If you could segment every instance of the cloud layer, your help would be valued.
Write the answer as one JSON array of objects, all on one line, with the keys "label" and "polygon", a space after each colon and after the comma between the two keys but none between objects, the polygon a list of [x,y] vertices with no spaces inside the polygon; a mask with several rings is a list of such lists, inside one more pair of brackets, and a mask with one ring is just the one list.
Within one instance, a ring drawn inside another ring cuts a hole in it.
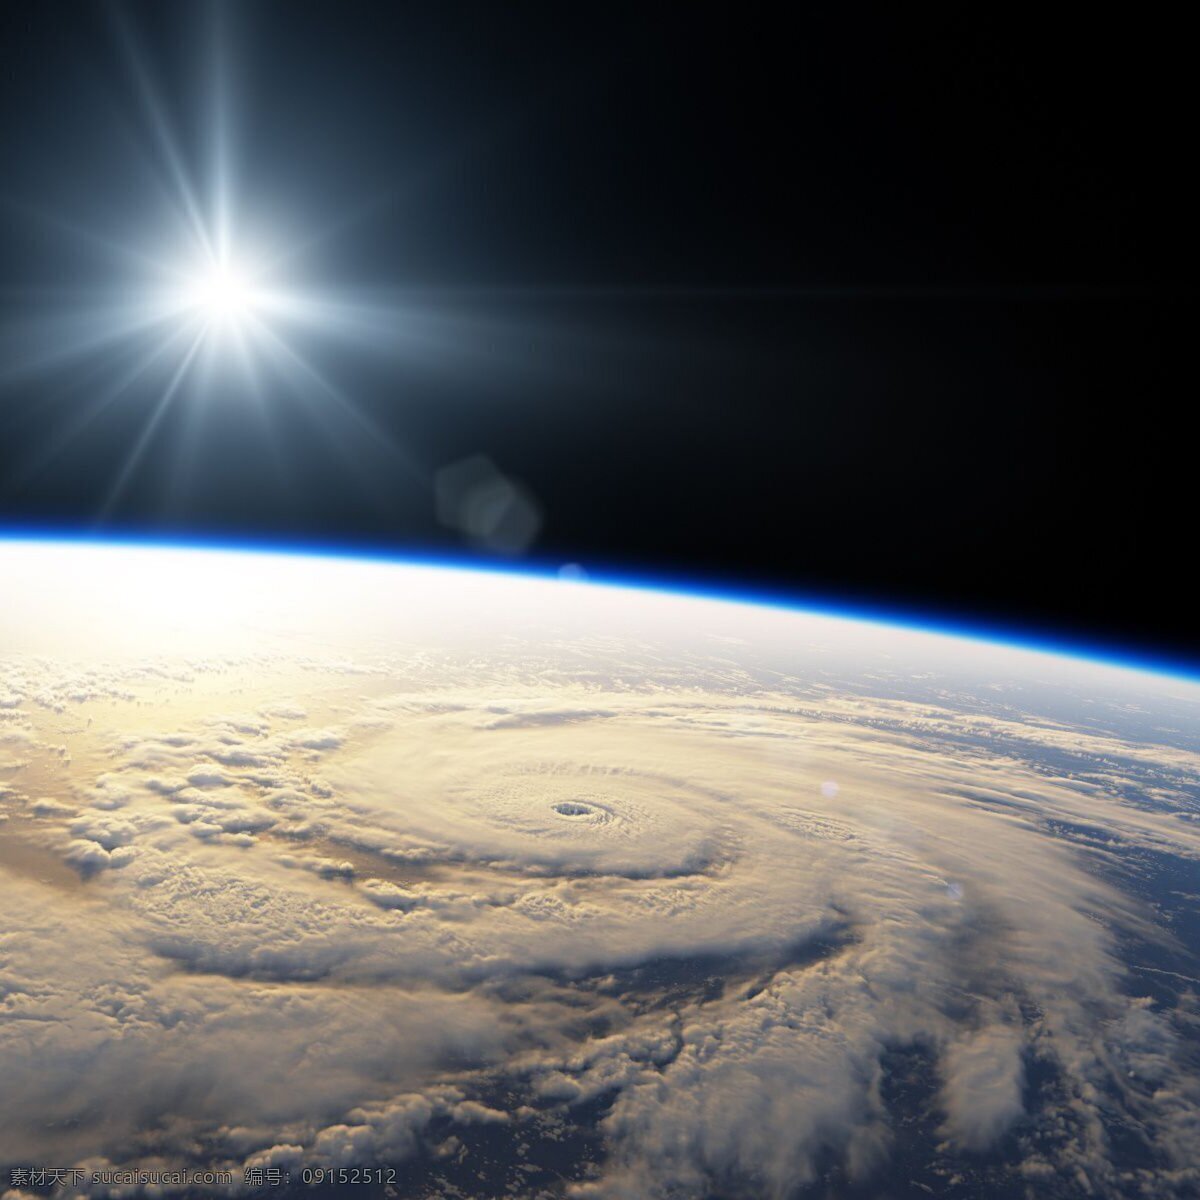
[{"label": "cloud layer", "polygon": [[[0,623],[8,653],[0,672],[0,1063],[0,1164],[280,1166],[404,1164],[409,1183],[481,1195],[696,1196],[864,1186],[901,1159],[919,1184],[950,1194],[1024,1185],[1042,1194],[1183,1195],[1200,1183],[1200,1066],[1196,994],[1200,945],[1200,689],[1175,681],[876,626],[588,586],[310,560],[0,545],[16,604]],[[166,568],[182,608],[164,615],[158,600]],[[83,626],[89,643],[54,645],[53,632]]]}]

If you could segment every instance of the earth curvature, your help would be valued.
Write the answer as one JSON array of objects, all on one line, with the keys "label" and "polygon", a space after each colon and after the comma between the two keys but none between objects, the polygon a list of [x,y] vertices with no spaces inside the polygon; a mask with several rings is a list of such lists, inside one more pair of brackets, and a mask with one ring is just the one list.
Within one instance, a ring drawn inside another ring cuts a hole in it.
[{"label": "earth curvature", "polygon": [[0,542],[0,1184],[14,1196],[184,1194],[430,1197],[1186,1197],[1200,1185],[1200,685],[1185,678],[844,617],[585,582],[326,557],[17,540]]}]

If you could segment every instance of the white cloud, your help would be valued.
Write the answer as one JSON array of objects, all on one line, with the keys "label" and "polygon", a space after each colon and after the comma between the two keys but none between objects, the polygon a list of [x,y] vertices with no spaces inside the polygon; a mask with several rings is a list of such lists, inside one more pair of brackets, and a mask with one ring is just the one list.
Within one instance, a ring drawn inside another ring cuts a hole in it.
[{"label": "white cloud", "polygon": [[945,1079],[943,1098],[947,1114],[947,1132],[958,1143],[972,1150],[989,1148],[1024,1114],[1022,1099],[1024,1038],[1019,1030],[1010,1025],[991,1025],[967,1034],[950,1045],[943,1056]]}]

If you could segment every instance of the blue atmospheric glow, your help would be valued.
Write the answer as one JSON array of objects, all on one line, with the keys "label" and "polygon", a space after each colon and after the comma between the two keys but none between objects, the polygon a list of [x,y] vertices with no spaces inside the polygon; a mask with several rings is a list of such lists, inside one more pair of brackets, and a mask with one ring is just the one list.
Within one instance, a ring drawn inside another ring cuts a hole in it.
[{"label": "blue atmospheric glow", "polygon": [[[899,629],[956,638],[1104,666],[1174,678],[1192,684],[1200,684],[1200,664],[1179,658],[1168,658],[1004,622],[989,624],[954,614],[870,601],[837,601],[827,595],[799,593],[765,587],[726,584],[665,574],[633,573],[621,569],[588,566],[585,577],[571,580],[575,585],[649,592],[886,625]],[[182,536],[122,533],[93,534],[0,526],[0,545],[6,542],[133,547],[320,558],[442,569],[450,571],[512,575],[561,581],[560,564],[532,558],[517,566],[463,555],[391,551],[372,545],[228,537],[201,533]]]}]

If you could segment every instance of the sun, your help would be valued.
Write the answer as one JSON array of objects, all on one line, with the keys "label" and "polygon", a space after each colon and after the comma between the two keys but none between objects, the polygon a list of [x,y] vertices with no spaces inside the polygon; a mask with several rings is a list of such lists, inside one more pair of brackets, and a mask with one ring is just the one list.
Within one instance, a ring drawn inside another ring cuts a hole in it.
[{"label": "sun", "polygon": [[233,262],[222,262],[213,264],[193,280],[187,288],[184,299],[187,308],[204,318],[210,325],[225,326],[242,323],[252,316],[258,306],[258,293],[249,276]]}]

